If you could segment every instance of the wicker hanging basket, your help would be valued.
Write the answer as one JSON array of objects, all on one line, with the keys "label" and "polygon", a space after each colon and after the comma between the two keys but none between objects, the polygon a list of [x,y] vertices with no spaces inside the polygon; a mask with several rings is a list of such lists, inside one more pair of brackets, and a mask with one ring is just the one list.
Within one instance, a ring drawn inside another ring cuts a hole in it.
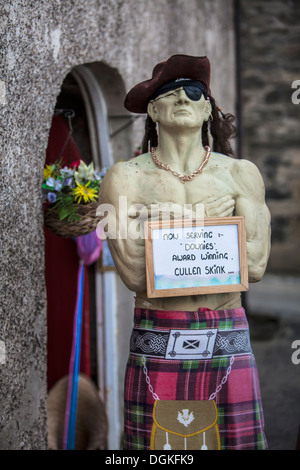
[{"label": "wicker hanging basket", "polygon": [[46,227],[50,230],[55,234],[62,237],[69,238],[85,235],[95,230],[100,219],[95,213],[100,202],[96,201],[88,204],[76,204],[77,208],[77,213],[80,218],[80,221],[69,222],[66,220],[59,220],[55,204],[50,206],[46,209],[44,218]]}]

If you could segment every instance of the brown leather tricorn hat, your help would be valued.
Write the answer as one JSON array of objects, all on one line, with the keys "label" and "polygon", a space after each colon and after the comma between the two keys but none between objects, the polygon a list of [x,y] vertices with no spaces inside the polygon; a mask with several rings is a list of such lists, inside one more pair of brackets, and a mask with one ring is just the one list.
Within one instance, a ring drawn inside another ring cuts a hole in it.
[{"label": "brown leather tricorn hat", "polygon": [[210,64],[209,59],[205,56],[200,57],[178,54],[172,56],[167,60],[156,65],[153,70],[151,79],[143,81],[132,88],[128,93],[125,99],[124,105],[127,110],[136,113],[147,113],[147,106],[153,94],[163,85],[173,80],[180,78],[187,78],[202,82],[210,94]]}]

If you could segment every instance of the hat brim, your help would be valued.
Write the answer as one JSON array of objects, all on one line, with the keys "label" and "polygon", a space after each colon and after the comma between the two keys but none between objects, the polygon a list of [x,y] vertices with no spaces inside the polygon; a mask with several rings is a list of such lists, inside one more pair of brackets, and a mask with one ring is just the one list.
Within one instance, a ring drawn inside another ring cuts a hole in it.
[{"label": "hat brim", "polygon": [[130,111],[136,113],[147,113],[147,107],[152,95],[163,85],[170,81],[180,78],[187,78],[199,81],[203,83],[209,94],[210,92],[210,64],[209,60],[206,56],[198,57],[179,54],[172,56],[167,60],[156,65],[153,70],[152,78],[142,82],[133,87],[128,93],[125,99],[124,104],[125,108]]}]

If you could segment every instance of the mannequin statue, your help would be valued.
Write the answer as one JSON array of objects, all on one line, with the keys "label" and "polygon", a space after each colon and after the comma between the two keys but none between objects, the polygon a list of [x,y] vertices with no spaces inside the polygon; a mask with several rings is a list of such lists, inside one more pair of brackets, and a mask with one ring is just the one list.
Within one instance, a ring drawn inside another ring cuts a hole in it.
[{"label": "mannequin statue", "polygon": [[[138,215],[146,220],[185,217],[196,218],[195,205],[203,204],[205,217],[245,216],[249,281],[254,282],[261,280],[267,264],[270,248],[270,215],[266,205],[263,180],[256,166],[248,160],[239,160],[232,157],[230,138],[234,131],[233,116],[222,114],[210,92],[210,65],[207,57],[176,55],[154,67],[152,78],[135,86],[126,97],[125,106],[130,112],[147,113],[146,128],[142,155],[126,162],[116,163],[106,174],[100,190],[100,204],[110,204],[114,209],[103,217],[103,230],[107,233],[110,250],[120,277],[129,289],[135,292],[135,322],[131,344],[137,336],[139,341],[134,343],[129,360],[125,386],[125,449],[144,449],[155,448],[152,425],[153,399],[207,401],[225,375],[227,379],[222,389],[214,398],[218,412],[219,449],[251,449],[266,448],[259,388],[251,347],[231,356],[224,350],[220,359],[228,361],[208,378],[205,372],[215,359],[194,361],[190,358],[184,362],[187,376],[181,369],[182,360],[166,361],[158,371],[153,354],[144,354],[146,337],[149,332],[170,330],[165,318],[176,328],[196,328],[201,330],[209,327],[221,330],[221,321],[237,334],[248,331],[248,325],[238,292],[162,298],[147,298],[146,287],[144,238],[132,233],[131,223]],[[253,431],[246,431],[251,425],[243,425],[241,416],[253,400],[260,411],[257,423],[251,421]],[[224,389],[232,384],[232,391],[239,382],[238,370],[240,366],[241,370],[242,389],[250,387],[243,400]],[[200,173],[185,182],[177,175],[191,175],[206,158],[205,165]],[[142,410],[143,424],[136,423],[134,411],[138,406]],[[144,389],[136,396],[133,383],[128,386],[129,380],[143,384]],[[127,197],[127,212],[120,210],[119,196]],[[117,237],[126,226],[128,237]],[[231,420],[235,414],[240,416],[240,425]],[[177,444],[170,441],[171,431],[167,445],[174,449]],[[192,449],[198,449],[197,442],[189,443],[185,440]],[[230,435],[227,430],[234,424],[236,431]],[[210,128],[212,147],[210,151],[208,132]],[[229,363],[233,356],[237,369]],[[140,330],[150,322],[153,327]],[[149,379],[154,395],[149,393]],[[177,214],[173,207],[183,208]],[[115,236],[109,228],[114,226]],[[173,435],[181,435],[177,429]],[[231,411],[228,400],[233,403]],[[185,383],[182,389],[179,382]]]}]

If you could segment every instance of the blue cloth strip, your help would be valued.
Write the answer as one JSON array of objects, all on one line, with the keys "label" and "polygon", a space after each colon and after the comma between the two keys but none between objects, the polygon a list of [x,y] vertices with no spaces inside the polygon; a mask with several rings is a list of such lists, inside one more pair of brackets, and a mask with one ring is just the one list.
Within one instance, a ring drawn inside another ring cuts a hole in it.
[{"label": "blue cloth strip", "polygon": [[66,412],[69,416],[67,433],[66,450],[74,450],[75,446],[76,420],[78,392],[78,385],[80,365],[81,336],[82,328],[83,297],[84,291],[84,281],[85,267],[83,263],[80,263],[78,275],[77,308],[75,312],[75,319],[74,317],[75,327],[73,341],[73,346],[75,346],[74,365],[73,371],[70,370],[72,380],[71,385],[71,392],[69,408]]}]

